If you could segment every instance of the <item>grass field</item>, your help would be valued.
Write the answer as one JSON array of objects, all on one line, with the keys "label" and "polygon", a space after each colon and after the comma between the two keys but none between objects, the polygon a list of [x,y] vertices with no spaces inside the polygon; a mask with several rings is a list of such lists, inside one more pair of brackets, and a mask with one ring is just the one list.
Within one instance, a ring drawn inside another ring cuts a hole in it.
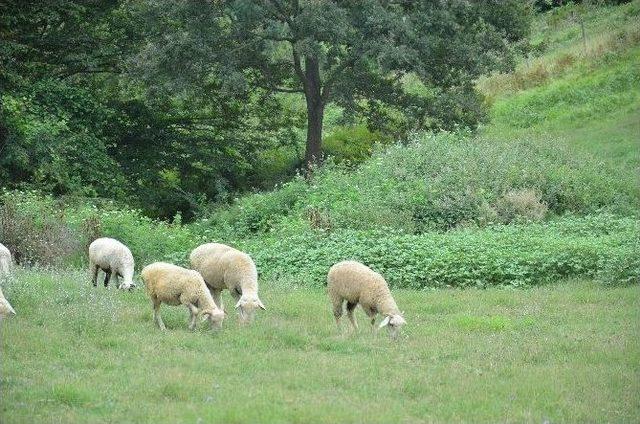
[{"label": "grass field", "polygon": [[26,422],[424,422],[461,421],[474,422],[634,422],[640,415],[640,287],[606,288],[584,280],[522,290],[491,289],[468,290],[396,291],[396,298],[408,321],[404,334],[394,343],[383,333],[372,335],[360,310],[360,332],[337,334],[325,293],[320,289],[280,287],[275,283],[263,282],[261,296],[268,308],[251,327],[240,327],[232,315],[221,332],[212,335],[202,323],[194,334],[186,330],[187,309],[163,306],[162,313],[169,330],[163,334],[152,325],[150,305],[142,289],[131,293],[91,288],[84,272],[20,271],[14,284],[5,284],[5,293],[20,315],[2,322],[1,423]]}]

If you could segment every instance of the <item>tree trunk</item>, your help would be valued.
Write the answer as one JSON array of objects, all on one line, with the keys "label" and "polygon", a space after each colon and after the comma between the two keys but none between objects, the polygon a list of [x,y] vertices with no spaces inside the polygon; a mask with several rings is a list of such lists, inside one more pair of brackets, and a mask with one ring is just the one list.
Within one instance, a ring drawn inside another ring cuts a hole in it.
[{"label": "tree trunk", "polygon": [[319,66],[317,59],[310,57],[305,57],[305,77],[306,81],[305,88],[305,94],[307,109],[308,120],[305,159],[305,164],[308,166],[322,160],[322,132],[324,112],[324,103],[321,94],[321,86]]}]

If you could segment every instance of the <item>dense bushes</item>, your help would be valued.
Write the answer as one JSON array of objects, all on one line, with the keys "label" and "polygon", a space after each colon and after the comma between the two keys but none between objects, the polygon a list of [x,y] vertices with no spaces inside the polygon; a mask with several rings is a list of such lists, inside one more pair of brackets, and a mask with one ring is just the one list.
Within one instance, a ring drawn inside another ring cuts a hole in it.
[{"label": "dense bushes", "polygon": [[[2,218],[10,217],[0,228],[5,229],[18,223],[26,236],[21,239],[13,233],[0,234],[0,238],[14,250],[23,251],[23,262],[37,262],[55,265],[72,262],[76,265],[85,263],[85,250],[90,240],[98,236],[115,236],[131,247],[139,268],[152,261],[165,260],[185,265],[191,249],[204,241],[222,241],[246,250],[255,258],[263,279],[269,282],[282,281],[304,285],[323,285],[328,268],[337,261],[350,258],[363,261],[384,274],[393,286],[411,288],[444,287],[483,287],[495,285],[520,286],[551,282],[568,277],[590,277],[606,283],[624,284],[640,282],[640,227],[637,219],[606,214],[582,217],[567,216],[542,223],[529,223],[460,229],[442,233],[430,232],[416,235],[397,230],[311,229],[296,227],[296,221],[282,224],[277,231],[248,238],[226,235],[207,220],[188,225],[170,224],[150,220],[134,210],[121,210],[112,205],[93,206],[68,204],[63,207],[52,199],[32,193],[9,192],[2,196]],[[53,247],[58,250],[39,250],[38,246]],[[37,249],[30,247],[35,242]]]},{"label": "dense bushes", "polygon": [[418,136],[408,145],[397,145],[377,153],[353,172],[337,165],[329,164],[316,172],[309,182],[300,178],[285,184],[273,192],[241,198],[232,207],[216,211],[210,218],[218,229],[227,226],[229,237],[240,237],[276,229],[282,224],[310,228],[369,230],[390,228],[416,234],[435,230],[440,231],[460,227],[536,220],[569,212],[580,215],[596,213],[603,210],[619,213],[628,213],[635,210],[638,195],[628,177],[600,162],[588,157],[579,156],[554,142],[526,139],[507,143],[475,139],[452,133]]},{"label": "dense bushes", "polygon": [[89,203],[86,199],[81,201],[57,200],[33,191],[25,192],[12,191],[3,193],[0,197],[0,240],[8,245],[21,263],[37,263],[41,265],[83,264],[86,260],[86,248],[93,239],[103,236],[115,237],[130,246],[138,267],[155,260],[164,260],[184,263],[186,253],[201,240],[186,226],[181,225],[178,220],[173,224],[153,220],[145,216],[138,210],[122,209],[112,202]]},{"label": "dense bushes", "polygon": [[640,282],[640,262],[638,258],[640,230],[637,220],[606,215],[582,218],[568,217],[550,223],[503,226],[452,231],[444,234],[432,233],[417,235],[378,231],[344,231],[328,234],[317,232],[288,235],[280,234],[267,238],[255,239],[241,243],[255,258],[265,280],[285,279],[293,283],[317,285],[324,284],[328,268],[338,260],[353,259],[363,261],[385,275],[392,286],[410,288],[443,287],[483,287],[497,285],[519,286],[552,282],[569,277],[588,277],[615,284]]}]

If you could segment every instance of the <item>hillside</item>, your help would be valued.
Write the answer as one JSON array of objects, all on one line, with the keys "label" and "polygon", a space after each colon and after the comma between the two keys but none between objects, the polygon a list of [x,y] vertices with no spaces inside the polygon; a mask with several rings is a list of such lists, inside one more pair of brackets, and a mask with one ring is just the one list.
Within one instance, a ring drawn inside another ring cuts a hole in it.
[{"label": "hillside", "polygon": [[[617,168],[633,171],[637,176],[640,164],[640,2],[634,1],[625,5],[599,8],[563,7],[542,15],[536,21],[532,42],[544,49],[544,54],[524,60],[513,73],[493,75],[479,80],[479,88],[492,104],[491,123],[482,130],[487,137],[514,139],[532,135],[539,138],[554,138],[581,151],[590,153],[597,158],[609,161]],[[582,38],[580,21],[584,22],[586,40]]]}]

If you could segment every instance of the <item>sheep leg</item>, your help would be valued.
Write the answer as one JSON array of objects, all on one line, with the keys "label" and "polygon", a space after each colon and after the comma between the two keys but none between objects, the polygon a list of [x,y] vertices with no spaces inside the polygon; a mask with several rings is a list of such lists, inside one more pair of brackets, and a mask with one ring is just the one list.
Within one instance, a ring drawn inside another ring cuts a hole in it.
[{"label": "sheep leg", "polygon": [[160,303],[157,299],[153,301],[154,316],[153,317],[156,324],[162,331],[166,330],[166,327],[161,318],[159,311],[161,305],[161,301]]},{"label": "sheep leg", "polygon": [[357,303],[355,303],[347,302],[347,307],[346,305],[347,311],[347,315],[352,325],[354,330],[358,330],[358,325],[356,320],[355,319],[354,315],[354,311],[357,305]]},{"label": "sheep leg", "polygon": [[188,327],[190,331],[194,331],[196,326],[196,321],[198,309],[192,304],[187,304],[187,308],[189,309],[190,313],[190,320],[189,325]]},{"label": "sheep leg", "polygon": [[99,266],[97,265],[93,265],[92,263],[91,267],[92,277],[92,283],[94,287],[97,287],[97,278],[99,270]]},{"label": "sheep leg", "polygon": [[371,325],[372,331],[375,331],[375,323],[377,312],[374,310],[370,308],[363,308],[368,317],[371,319]]},{"label": "sheep leg", "polygon": [[333,312],[336,323],[338,330],[339,332],[340,330],[340,319],[343,313],[343,300],[341,299],[339,300],[337,299],[333,301]]},{"label": "sheep leg", "polygon": [[105,273],[104,286],[105,288],[109,286],[108,285],[110,280],[111,275],[111,271],[110,270],[106,270],[104,271]]},{"label": "sheep leg", "polygon": [[116,272],[113,272],[111,275],[110,282],[114,284],[111,285],[113,285],[117,288],[119,288],[119,281],[118,276]]},{"label": "sheep leg", "polygon": [[[229,291],[234,300],[234,307],[240,299],[241,298],[241,294],[237,292],[237,289],[233,289]],[[241,305],[238,309],[238,315],[240,323],[243,323],[244,319],[244,314]]]},{"label": "sheep leg", "polygon": [[209,288],[210,292],[215,303],[221,310],[225,310],[223,305],[221,296],[222,292],[221,290],[213,289]]}]

